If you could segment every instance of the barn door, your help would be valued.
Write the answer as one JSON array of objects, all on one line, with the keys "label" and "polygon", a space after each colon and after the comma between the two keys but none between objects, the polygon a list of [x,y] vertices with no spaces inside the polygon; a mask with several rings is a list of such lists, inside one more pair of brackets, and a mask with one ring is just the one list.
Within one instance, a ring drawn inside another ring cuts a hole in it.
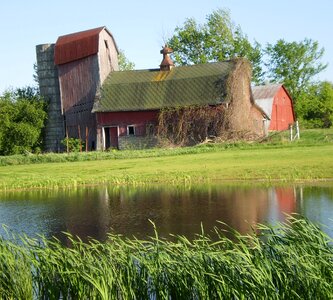
[{"label": "barn door", "polygon": [[119,149],[118,148],[118,127],[104,127],[104,149],[107,150],[111,148]]},{"label": "barn door", "polygon": [[113,148],[118,149],[118,127],[111,127],[109,128],[110,134],[110,147]]}]

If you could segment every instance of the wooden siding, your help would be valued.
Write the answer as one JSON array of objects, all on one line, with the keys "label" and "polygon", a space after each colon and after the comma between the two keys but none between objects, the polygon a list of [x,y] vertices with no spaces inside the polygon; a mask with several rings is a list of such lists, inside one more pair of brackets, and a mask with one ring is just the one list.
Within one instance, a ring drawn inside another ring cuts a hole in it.
[{"label": "wooden siding", "polygon": [[[81,33],[75,34],[71,37],[70,42],[76,42],[71,40],[75,37],[81,37],[83,34],[83,39],[88,43],[93,43],[89,49],[93,52],[98,48],[98,53],[79,59],[75,59],[78,57],[72,57],[74,60],[58,65],[59,80],[62,112],[65,117],[66,133],[69,137],[80,138],[84,140],[88,140],[88,149],[96,148],[96,117],[92,112],[94,101],[97,93],[101,85],[109,73],[118,69],[118,50],[111,34],[103,28],[99,28],[91,31],[88,31],[84,34]],[[76,43],[83,43],[80,40]],[[88,132],[88,139],[86,136]]]},{"label": "wooden siding", "polygon": [[109,74],[113,71],[117,71],[119,70],[118,63],[118,51],[113,39],[110,35],[106,30],[104,30],[100,33],[99,38],[99,51],[98,53],[99,71],[100,82],[102,85],[104,81]]},{"label": "wooden siding", "polygon": [[127,126],[135,126],[135,136],[145,136],[146,134],[147,124],[152,124],[156,126],[158,121],[158,117],[159,111],[142,111],[140,112],[114,112],[100,113],[96,113],[98,126],[100,127],[109,126],[118,126],[119,130],[119,136],[127,136]]},{"label": "wooden siding", "polygon": [[274,97],[272,111],[271,120],[269,130],[277,130],[275,131],[283,130],[287,130],[289,127],[289,125],[295,122],[295,118],[294,113],[292,101],[290,97],[282,85]]},{"label": "wooden siding", "polygon": [[[89,149],[95,140],[96,124],[95,116],[91,112],[99,83],[98,69],[98,60],[96,55],[58,66],[59,74],[60,91],[62,103],[62,109],[66,122],[66,129],[69,137],[78,138],[81,134],[81,138],[86,138],[85,135],[86,127],[91,133],[89,140]],[[78,128],[79,124],[81,128],[80,133]]]}]

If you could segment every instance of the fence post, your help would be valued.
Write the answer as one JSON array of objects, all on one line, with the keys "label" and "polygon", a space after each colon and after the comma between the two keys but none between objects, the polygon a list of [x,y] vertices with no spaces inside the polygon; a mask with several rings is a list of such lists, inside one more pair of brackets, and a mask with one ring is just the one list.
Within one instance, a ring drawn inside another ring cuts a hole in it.
[{"label": "fence post", "polygon": [[290,141],[293,141],[293,124],[291,124],[289,125],[290,135]]},{"label": "fence post", "polygon": [[86,135],[85,133],[86,137],[86,140],[85,151],[88,152],[88,137],[89,133],[88,126],[86,126]]},{"label": "fence post", "polygon": [[78,125],[78,132],[79,140],[80,152],[82,152],[82,148],[81,135],[80,125]]},{"label": "fence post", "polygon": [[300,139],[299,122],[297,120],[296,122],[296,135],[297,139]]},{"label": "fence post", "polygon": [[67,154],[69,154],[69,141],[68,132],[68,128],[66,125],[66,146]]}]

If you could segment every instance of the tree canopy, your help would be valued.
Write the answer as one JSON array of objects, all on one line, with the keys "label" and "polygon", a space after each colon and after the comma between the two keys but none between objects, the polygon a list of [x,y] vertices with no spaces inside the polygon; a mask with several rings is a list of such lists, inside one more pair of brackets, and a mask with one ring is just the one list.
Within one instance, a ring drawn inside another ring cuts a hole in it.
[{"label": "tree canopy", "polygon": [[319,48],[318,42],[310,39],[305,39],[300,42],[287,42],[281,39],[274,44],[268,44],[265,50],[268,57],[266,64],[268,70],[266,75],[271,82],[276,82],[283,83],[287,88],[294,100],[297,100],[300,94],[307,89],[314,80],[315,76],[325,69],[327,64],[320,63],[324,53],[324,48]]},{"label": "tree canopy", "polygon": [[262,70],[261,63],[262,53],[260,44],[255,41],[252,45],[245,34],[244,35],[239,25],[237,25],[232,21],[228,10],[219,9],[214,11],[206,17],[206,22],[203,24],[198,24],[196,20],[192,18],[187,19],[182,26],[176,27],[174,34],[167,42],[168,46],[174,49],[173,59],[177,65],[186,65],[222,61],[238,57],[245,57],[252,63],[253,69],[253,81],[259,83],[262,79]]},{"label": "tree canopy", "polygon": [[127,59],[123,50],[120,50],[118,56],[118,61],[119,69],[120,71],[133,70],[135,68],[135,64]]},{"label": "tree canopy", "polygon": [[302,121],[302,123],[305,127],[312,128],[327,128],[332,127],[333,123],[333,85],[329,82],[326,81],[310,85],[307,90],[300,93],[298,101],[296,103],[295,107],[298,118]]},{"label": "tree canopy", "polygon": [[1,121],[0,126],[0,155],[6,155],[22,153],[25,151],[35,151],[42,147],[42,130],[47,116],[46,109],[46,104],[40,97],[36,89],[28,87],[14,91],[5,92],[3,96],[0,96],[0,117]]}]

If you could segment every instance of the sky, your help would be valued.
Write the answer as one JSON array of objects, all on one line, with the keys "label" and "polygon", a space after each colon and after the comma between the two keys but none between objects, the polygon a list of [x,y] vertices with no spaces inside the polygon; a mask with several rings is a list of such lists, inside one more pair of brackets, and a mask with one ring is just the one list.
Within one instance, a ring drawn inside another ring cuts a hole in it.
[{"label": "sky", "polygon": [[321,62],[328,63],[328,68],[319,75],[318,80],[327,80],[333,82],[333,40],[332,36],[333,22],[333,0],[282,0],[278,1],[268,0],[171,0],[167,1],[147,0],[93,0],[59,0],[55,1],[35,0],[26,1],[22,0],[1,1],[0,8],[1,13],[0,24],[0,94],[6,90],[35,85],[33,78],[34,71],[33,66],[36,61],[35,46],[39,44],[50,43],[55,43],[59,36],[102,26],[106,26],[113,34],[119,49],[123,50],[127,58],[135,64],[135,69],[157,68],[162,60],[160,51],[166,40],[172,36],[175,28],[182,25],[187,18],[194,18],[199,23],[204,23],[207,15],[218,9],[228,9],[233,21],[240,26],[251,42],[255,40],[264,46],[268,43],[274,44],[277,40],[282,39],[289,42],[295,41],[299,42],[307,38],[317,41],[326,50]]}]

